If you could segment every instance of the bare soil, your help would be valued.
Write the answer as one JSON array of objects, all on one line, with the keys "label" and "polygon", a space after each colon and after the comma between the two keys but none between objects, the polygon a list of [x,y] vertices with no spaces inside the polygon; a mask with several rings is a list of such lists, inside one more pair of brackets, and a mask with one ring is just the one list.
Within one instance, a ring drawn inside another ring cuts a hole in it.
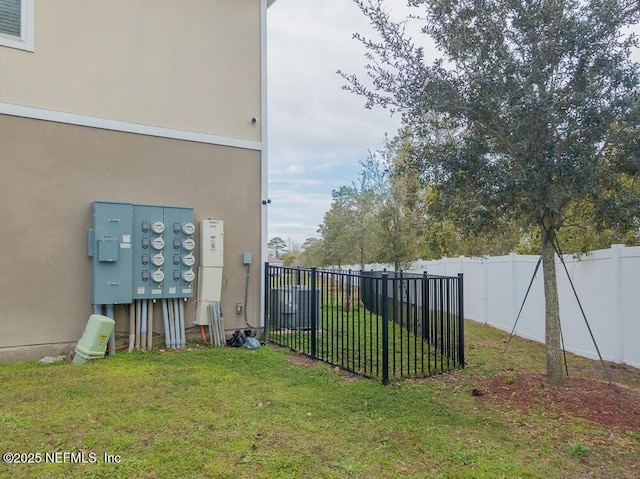
[{"label": "bare soil", "polygon": [[[289,362],[297,366],[302,367],[311,367],[316,365],[321,364],[321,361],[312,359],[311,357],[301,353],[292,353],[287,357]],[[353,382],[363,378],[363,376],[340,368],[336,366],[333,368],[334,372],[344,380],[348,382]]]},{"label": "bare soil", "polygon": [[624,431],[640,431],[640,391],[615,383],[611,385],[607,382],[590,377],[568,376],[563,386],[549,386],[543,374],[531,373],[509,373],[487,378],[471,390],[471,394],[478,397],[483,401],[495,404],[509,404],[517,408],[542,407],[551,413],[561,417],[567,414],[606,426]]},{"label": "bare soil", "polygon": [[[608,366],[614,379],[611,384],[601,378],[602,372],[598,363],[583,360],[586,364],[591,363],[592,367],[574,367],[576,374],[565,377],[565,384],[561,386],[550,386],[547,382],[544,374],[528,372],[508,372],[493,376],[479,378],[474,381],[470,393],[481,401],[497,405],[523,409],[534,407],[544,408],[548,413],[559,417],[568,416],[579,417],[606,427],[615,428],[622,432],[640,432],[640,388],[633,388],[616,381],[618,379],[628,384],[639,385],[640,370],[628,366],[611,364]],[[290,362],[301,367],[311,367],[319,363],[304,354],[294,353],[287,356]],[[457,374],[454,372],[414,381],[456,381]],[[337,374],[347,381],[359,380],[361,376],[334,367]]]}]

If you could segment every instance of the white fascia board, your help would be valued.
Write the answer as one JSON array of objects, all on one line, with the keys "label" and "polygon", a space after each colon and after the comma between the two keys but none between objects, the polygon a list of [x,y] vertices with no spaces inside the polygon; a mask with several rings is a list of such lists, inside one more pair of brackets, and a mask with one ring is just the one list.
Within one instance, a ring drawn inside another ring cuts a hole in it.
[{"label": "white fascia board", "polygon": [[4,114],[14,116],[96,128],[159,137],[204,143],[253,150],[262,151],[265,146],[265,142],[222,136],[199,132],[168,128],[125,121],[109,119],[40,108],[0,102],[0,114]]}]

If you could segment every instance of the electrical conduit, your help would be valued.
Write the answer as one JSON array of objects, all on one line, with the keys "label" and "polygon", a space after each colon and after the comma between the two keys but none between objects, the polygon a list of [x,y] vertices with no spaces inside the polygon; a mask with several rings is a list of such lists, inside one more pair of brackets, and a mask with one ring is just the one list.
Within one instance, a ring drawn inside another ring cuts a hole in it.
[{"label": "electrical conduit", "polygon": [[153,349],[153,331],[154,313],[153,308],[154,310],[154,302],[150,301],[148,305],[148,317],[147,340],[147,350],[150,351]]},{"label": "electrical conduit", "polygon": [[134,350],[135,336],[135,306],[130,304],[129,311],[129,344],[128,351],[131,352]]},{"label": "electrical conduit", "polygon": [[166,299],[161,299],[163,318],[163,323],[165,335],[165,347],[168,348],[170,347],[170,334],[168,318],[168,314],[167,303]]},{"label": "electrical conduit", "polygon": [[141,310],[141,301],[139,300],[135,300],[136,310],[136,314],[135,321],[136,325],[135,342],[135,348],[138,349],[140,348],[140,332],[141,324],[140,326]]},{"label": "electrical conduit", "polygon": [[147,300],[142,300],[142,304],[140,322],[141,325],[140,330],[140,346],[142,350],[146,350],[146,344],[147,322],[147,308],[148,304]]},{"label": "electrical conduit", "polygon": [[169,348],[175,348],[176,344],[176,338],[174,324],[174,318],[173,307],[169,300],[164,300],[167,302],[168,316],[169,327],[170,335],[170,339]]},{"label": "electrical conduit", "polygon": [[179,326],[180,326],[179,315],[179,309],[175,299],[172,299],[172,304],[174,323],[174,344],[176,348],[181,348],[181,336]]},{"label": "electrical conduit", "polygon": [[[115,327],[114,330],[109,338],[108,343],[108,355],[115,355],[116,350],[115,333]],[[106,305],[106,316],[114,320],[115,321],[114,309],[114,305]]]}]

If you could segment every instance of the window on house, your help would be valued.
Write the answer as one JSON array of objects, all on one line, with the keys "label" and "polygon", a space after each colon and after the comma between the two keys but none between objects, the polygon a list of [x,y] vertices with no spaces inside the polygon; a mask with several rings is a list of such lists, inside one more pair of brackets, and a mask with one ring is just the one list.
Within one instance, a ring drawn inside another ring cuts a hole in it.
[{"label": "window on house", "polygon": [[26,50],[33,51],[33,40],[34,0],[0,0],[0,46],[4,46]]}]

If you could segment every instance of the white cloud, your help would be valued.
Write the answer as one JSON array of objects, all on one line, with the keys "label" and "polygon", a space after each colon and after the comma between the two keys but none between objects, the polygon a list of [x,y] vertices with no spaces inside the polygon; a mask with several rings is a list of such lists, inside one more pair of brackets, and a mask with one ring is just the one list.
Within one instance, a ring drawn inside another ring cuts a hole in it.
[{"label": "white cloud", "polygon": [[[273,200],[269,210],[269,237],[291,238],[300,243],[308,237],[317,236],[316,231],[331,203],[332,191],[357,179],[360,169],[359,162],[366,159],[369,151],[383,149],[385,132],[393,137],[399,126],[399,119],[390,117],[389,111],[379,109],[365,110],[363,98],[343,90],[344,80],[336,73],[337,69],[365,78],[365,48],[351,36],[357,32],[370,36],[371,28],[368,21],[351,0],[278,0],[268,11],[269,197]],[[424,35],[418,33],[423,24],[420,20],[408,21],[407,29],[413,37],[421,42],[427,58],[434,55],[434,49]],[[385,0],[385,4],[396,19],[406,18],[407,9],[405,0]],[[640,53],[636,50],[635,59],[640,61]]]},{"label": "white cloud", "polygon": [[[278,0],[269,10],[268,24],[269,158],[269,196],[272,200],[269,212],[269,236],[291,237],[298,242],[317,235],[316,231],[331,203],[332,191],[355,180],[360,170],[359,162],[367,158],[369,151],[383,148],[385,133],[394,134],[399,126],[399,119],[391,117],[387,110],[365,110],[364,99],[341,89],[345,82],[335,71],[339,70],[364,76],[364,47],[352,38],[353,33],[370,31],[368,21],[351,0]],[[404,5],[406,0],[393,0],[391,4]]]}]

